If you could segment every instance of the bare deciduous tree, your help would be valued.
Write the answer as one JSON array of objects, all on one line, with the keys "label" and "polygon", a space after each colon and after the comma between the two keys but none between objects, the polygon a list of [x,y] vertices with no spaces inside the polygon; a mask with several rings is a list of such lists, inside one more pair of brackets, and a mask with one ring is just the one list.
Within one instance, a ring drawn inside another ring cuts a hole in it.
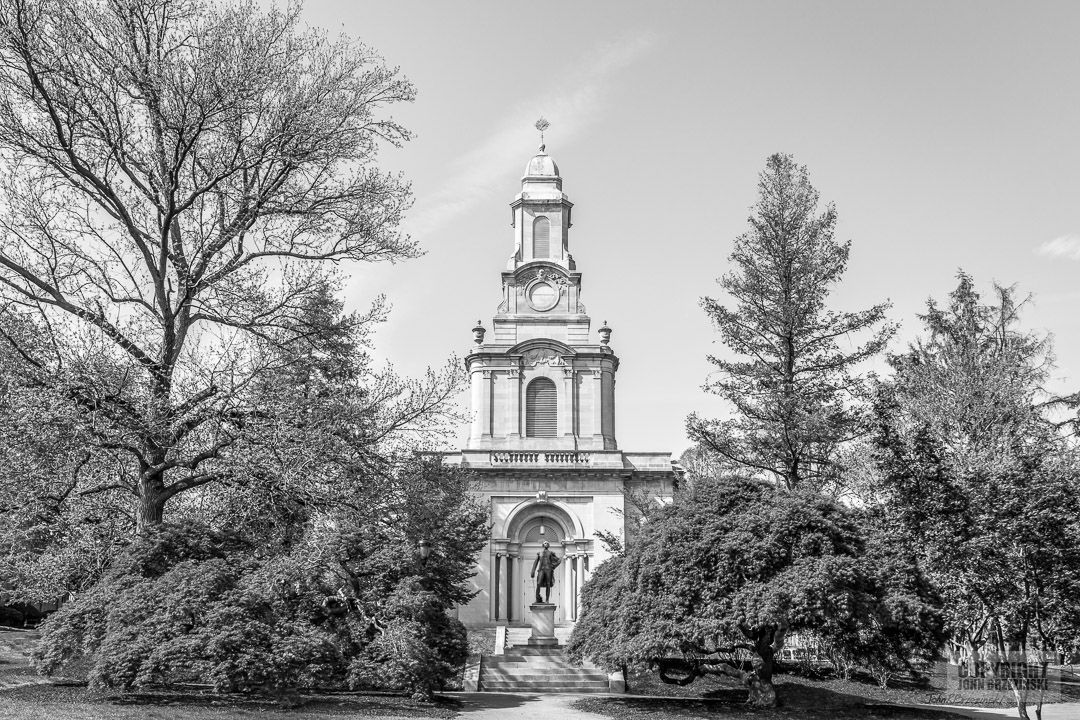
[{"label": "bare deciduous tree", "polygon": [[97,446],[132,460],[133,472],[99,489],[128,488],[137,498],[138,527],[159,523],[167,500],[184,491],[219,480],[226,471],[219,461],[244,435],[246,423],[261,411],[245,401],[244,390],[284,355],[264,349],[301,340],[309,332],[302,309],[325,284],[329,266],[342,261],[391,261],[416,255],[416,247],[396,229],[410,198],[406,182],[374,165],[379,144],[400,145],[410,133],[385,113],[387,105],[413,99],[414,87],[369,49],[349,39],[333,40],[300,25],[297,8],[269,11],[252,3],[218,5],[196,0],[0,0],[0,300],[3,312],[33,313],[48,342],[26,346],[14,335],[5,336],[36,381],[60,392],[86,416]]}]

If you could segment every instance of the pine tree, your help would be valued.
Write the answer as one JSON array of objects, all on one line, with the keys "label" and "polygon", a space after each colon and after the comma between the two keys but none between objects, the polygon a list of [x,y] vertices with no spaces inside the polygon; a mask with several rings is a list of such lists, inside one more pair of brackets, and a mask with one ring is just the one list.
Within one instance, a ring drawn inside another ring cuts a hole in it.
[{"label": "pine tree", "polygon": [[[1023,305],[1011,288],[995,286],[995,299],[984,304],[970,276],[963,273],[944,307],[931,300],[922,320],[925,334],[903,354],[890,358],[895,375],[878,386],[874,403],[876,459],[881,468],[885,505],[907,535],[901,542],[917,550],[919,562],[944,598],[951,655],[977,673],[981,665],[1006,662],[1025,667],[1025,672],[1044,672],[1050,651],[1073,652],[1080,638],[1080,613],[1076,600],[1080,587],[1080,457],[1048,416],[1043,384],[1050,374],[1052,350],[1047,337],[1019,329],[1019,312]],[[1042,696],[999,667],[995,671],[1012,686],[1020,718],[1026,718],[1029,699],[1041,706]]]},{"label": "pine tree", "polygon": [[[840,280],[847,266],[850,243],[834,240],[837,212],[831,203],[818,215],[819,194],[809,182],[807,170],[788,155],[771,155],[759,180],[759,198],[749,219],[751,229],[737,238],[730,258],[733,268],[718,281],[734,303],[730,307],[708,296],[701,302],[733,357],[709,357],[719,373],[705,388],[725,398],[735,410],[728,420],[709,420],[693,415],[688,419],[688,435],[734,468],[776,478],[789,488],[806,485],[822,487],[835,476],[838,449],[860,433],[859,416],[851,401],[864,395],[864,379],[856,373],[857,365],[881,351],[897,328],[885,320],[888,301],[858,312],[838,312],[825,306],[829,293]],[[840,339],[867,332],[871,335],[862,344],[843,350]]]}]

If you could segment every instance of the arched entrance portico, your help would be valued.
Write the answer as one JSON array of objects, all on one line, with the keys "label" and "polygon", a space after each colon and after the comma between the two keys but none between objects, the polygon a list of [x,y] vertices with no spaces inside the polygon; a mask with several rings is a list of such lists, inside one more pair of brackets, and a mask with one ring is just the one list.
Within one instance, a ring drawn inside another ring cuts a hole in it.
[{"label": "arched entrance portico", "polygon": [[[521,502],[509,513],[502,529],[502,539],[493,541],[496,567],[492,574],[494,607],[493,620],[527,625],[528,606],[535,601],[535,579],[530,577],[533,564],[542,549],[543,542],[548,542],[550,551],[556,554],[562,561],[556,572],[556,580],[549,599],[556,607],[555,620],[558,625],[576,621],[580,587],[585,581],[590,564],[588,558],[592,553],[592,541],[585,538],[581,521],[567,504],[546,498],[543,492],[538,497]],[[499,552],[501,546],[506,552]]]}]

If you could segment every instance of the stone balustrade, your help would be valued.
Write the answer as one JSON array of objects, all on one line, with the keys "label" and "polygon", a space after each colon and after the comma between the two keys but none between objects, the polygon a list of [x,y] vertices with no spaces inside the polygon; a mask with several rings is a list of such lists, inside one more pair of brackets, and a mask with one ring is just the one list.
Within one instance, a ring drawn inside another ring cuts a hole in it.
[{"label": "stone balustrade", "polygon": [[490,463],[494,465],[503,464],[573,465],[587,465],[590,461],[590,453],[574,451],[498,451],[489,453]]}]

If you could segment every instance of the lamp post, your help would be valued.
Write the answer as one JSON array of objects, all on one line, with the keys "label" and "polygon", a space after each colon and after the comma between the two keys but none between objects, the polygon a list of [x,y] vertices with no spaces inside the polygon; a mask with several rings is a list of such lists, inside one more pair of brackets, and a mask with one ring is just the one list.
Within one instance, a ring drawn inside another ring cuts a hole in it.
[{"label": "lamp post", "polygon": [[423,539],[418,542],[418,553],[421,565],[425,566],[432,553],[432,548],[430,543],[427,539]]},{"label": "lamp post", "polygon": [[423,591],[430,590],[430,577],[426,569],[427,562],[431,556],[433,549],[430,542],[425,539],[421,539],[417,544],[417,557],[419,561],[419,571],[420,577],[416,585]]}]

